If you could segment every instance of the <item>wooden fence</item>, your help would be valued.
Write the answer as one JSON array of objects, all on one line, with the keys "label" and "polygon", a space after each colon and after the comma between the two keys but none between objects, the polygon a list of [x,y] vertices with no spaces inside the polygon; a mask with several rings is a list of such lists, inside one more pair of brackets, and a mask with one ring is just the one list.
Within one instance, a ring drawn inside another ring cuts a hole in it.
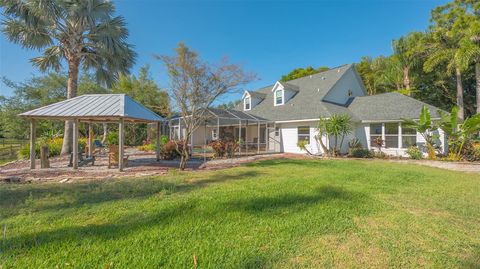
[{"label": "wooden fence", "polygon": [[17,157],[17,153],[23,145],[27,144],[30,142],[28,140],[24,140],[5,138],[0,138],[0,160],[11,159],[13,159]]}]

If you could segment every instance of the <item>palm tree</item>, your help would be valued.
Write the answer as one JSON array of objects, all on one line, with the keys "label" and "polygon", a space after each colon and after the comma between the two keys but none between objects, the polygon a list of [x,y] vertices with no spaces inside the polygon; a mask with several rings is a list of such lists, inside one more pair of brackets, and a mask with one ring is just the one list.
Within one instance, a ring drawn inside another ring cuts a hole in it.
[{"label": "palm tree", "polygon": [[460,44],[459,57],[460,63],[463,69],[467,69],[472,62],[475,66],[476,90],[476,110],[477,114],[480,113],[480,20],[475,16],[471,16],[468,18],[470,27],[468,29],[465,34],[465,37],[461,40]]},{"label": "palm tree", "polygon": [[436,159],[435,149],[434,145],[436,140],[438,136],[431,133],[436,130],[437,130],[437,126],[435,124],[431,119],[431,115],[429,109],[425,106],[423,106],[418,121],[410,119],[404,119],[403,124],[401,124],[405,127],[414,129],[421,134],[425,141],[428,155],[430,159]]},{"label": "palm tree", "polygon": [[457,94],[456,95],[456,103],[459,108],[459,116],[462,120],[464,117],[463,85],[462,76],[463,69],[458,57],[460,52],[459,42],[451,39],[448,33],[442,30],[437,31],[432,33],[429,47],[430,53],[427,59],[424,63],[424,70],[427,72],[431,72],[440,65],[446,63],[448,73],[455,73]]},{"label": "palm tree", "polygon": [[446,64],[448,73],[455,73],[457,88],[457,98],[456,102],[459,109],[459,118],[463,121],[465,112],[464,113],[463,91],[462,74],[465,70],[465,66],[462,62],[462,56],[461,41],[465,39],[466,33],[470,26],[468,16],[466,16],[466,0],[457,0],[432,10],[432,22],[429,49],[430,54],[424,64],[424,71],[431,72],[435,68],[442,64]]},{"label": "palm tree", "polygon": [[[59,71],[62,66],[62,62],[66,62],[68,66],[67,99],[77,96],[77,84],[80,66],[85,70],[94,69],[98,81],[109,84],[117,78],[120,73],[126,73],[133,64],[136,54],[126,40],[128,36],[128,31],[123,17],[114,15],[115,9],[110,0],[61,0],[51,1],[29,0],[0,1],[0,5],[4,11],[3,31],[9,40],[29,49],[43,50],[41,56],[31,59],[31,63],[43,71],[52,70]],[[65,125],[64,140],[62,150],[62,155],[71,152],[72,146],[72,123],[67,121]]]},{"label": "palm tree", "polygon": [[403,85],[409,96],[412,92],[412,86],[411,88],[412,80],[410,73],[411,69],[419,64],[419,57],[423,50],[422,46],[423,42],[424,34],[420,32],[413,32],[409,34],[398,39],[392,42],[392,46],[395,54],[402,69],[403,77]]}]

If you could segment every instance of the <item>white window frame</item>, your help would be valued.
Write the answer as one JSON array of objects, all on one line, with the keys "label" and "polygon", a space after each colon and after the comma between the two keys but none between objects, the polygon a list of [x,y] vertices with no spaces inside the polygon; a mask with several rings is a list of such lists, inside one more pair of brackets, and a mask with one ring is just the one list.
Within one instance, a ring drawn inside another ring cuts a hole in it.
[{"label": "white window frame", "polygon": [[[250,95],[247,95],[244,99],[244,110],[247,111],[251,110],[252,107],[251,102],[252,104],[252,99]],[[248,110],[247,107],[247,103],[248,105]],[[247,101],[248,99],[248,103]]]},{"label": "white window frame", "polygon": [[[399,137],[401,137],[401,133],[399,124],[398,122],[385,122],[387,123],[382,123],[383,127],[382,130],[384,139],[384,148],[389,149],[400,149],[401,147],[401,145],[399,143]],[[393,124],[395,123],[397,126],[397,134],[387,134],[385,125],[388,124]],[[387,144],[386,137],[397,137],[397,147],[387,147]]]},{"label": "white window frame", "polygon": [[[307,139],[303,139],[305,140],[309,143],[306,144],[310,144],[311,133],[310,126],[298,126],[297,129],[297,144],[300,140],[299,138],[300,136],[304,137],[308,137],[308,141]],[[299,134],[298,130],[301,128],[308,128],[308,134]]]},{"label": "white window frame", "polygon": [[[274,106],[277,106],[284,105],[285,101],[285,90],[283,89],[276,89],[274,92]],[[282,102],[277,104],[277,96],[276,96],[278,91],[281,91],[282,95],[281,94],[282,100]]]},{"label": "white window frame", "polygon": [[217,128],[213,128],[212,130],[212,134],[211,134],[212,136],[212,140],[218,140],[218,137]]},{"label": "white window frame", "polygon": [[[373,122],[369,124],[369,139],[371,140],[372,134],[372,130],[371,125],[374,124],[381,124],[382,126],[382,131],[381,135],[383,142],[382,148],[385,149],[395,149],[397,150],[405,149],[407,148],[403,146],[403,138],[404,136],[415,137],[415,144],[418,144],[417,137],[418,132],[415,132],[415,134],[403,134],[402,123],[400,122],[381,122],[383,123],[377,122]],[[395,147],[386,147],[386,136],[397,136],[397,135],[391,134],[386,134],[385,129],[386,131],[385,124],[387,123],[397,123],[398,127],[398,143],[398,147],[394,148]],[[374,147],[375,146],[371,146],[372,141],[370,141],[369,145],[370,147]],[[379,136],[379,134],[376,134],[372,136]]]},{"label": "white window frame", "polygon": [[[399,147],[403,149],[404,149],[408,148],[404,146],[403,143],[403,137],[414,137],[415,139],[415,144],[411,146],[413,146],[417,145],[417,134],[416,130],[414,134],[404,134],[403,132],[403,128],[401,122],[399,126],[399,127],[401,131],[400,132]],[[410,128],[408,129],[412,129],[414,130],[416,129]]]}]

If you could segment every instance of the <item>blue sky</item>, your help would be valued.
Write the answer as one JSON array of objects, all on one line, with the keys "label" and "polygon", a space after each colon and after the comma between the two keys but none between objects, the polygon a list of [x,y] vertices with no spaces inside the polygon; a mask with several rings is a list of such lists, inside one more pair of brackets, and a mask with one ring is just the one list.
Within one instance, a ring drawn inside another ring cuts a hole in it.
[{"label": "blue sky", "polygon": [[[391,41],[411,31],[427,29],[430,12],[434,7],[444,4],[447,0],[382,0],[280,1],[179,1],[130,0],[113,1],[117,7],[117,12],[125,17],[130,31],[130,43],[134,44],[139,56],[132,73],[137,73],[139,68],[150,63],[152,76],[161,87],[168,87],[168,79],[160,62],[153,59],[153,54],[172,54],[177,43],[182,41],[197,51],[205,61],[215,62],[224,56],[228,56],[232,62],[241,64],[247,70],[256,72],[260,79],[246,86],[246,89],[253,89],[272,84],[282,75],[297,67],[314,66],[326,66],[333,67],[348,63],[357,62],[363,56],[391,55]],[[0,33],[0,75],[16,81],[21,81],[39,73],[28,61],[39,52],[24,50],[20,46],[10,43]],[[12,90],[1,84],[0,95],[10,95]],[[226,101],[239,96],[234,93],[220,101]]]}]

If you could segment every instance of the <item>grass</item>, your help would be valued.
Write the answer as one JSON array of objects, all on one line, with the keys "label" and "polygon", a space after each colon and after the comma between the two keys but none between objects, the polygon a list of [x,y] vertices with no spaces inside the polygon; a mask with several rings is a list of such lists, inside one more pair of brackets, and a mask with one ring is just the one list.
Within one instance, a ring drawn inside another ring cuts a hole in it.
[{"label": "grass", "polygon": [[480,175],[469,174],[419,166],[378,161],[340,160],[294,160],[284,159],[259,162],[244,166],[220,171],[196,172],[174,172],[162,177],[61,184],[0,185],[0,224],[7,224],[7,240],[0,243],[0,268],[194,268],[194,255],[200,268],[342,268],[389,267],[480,268]]}]

